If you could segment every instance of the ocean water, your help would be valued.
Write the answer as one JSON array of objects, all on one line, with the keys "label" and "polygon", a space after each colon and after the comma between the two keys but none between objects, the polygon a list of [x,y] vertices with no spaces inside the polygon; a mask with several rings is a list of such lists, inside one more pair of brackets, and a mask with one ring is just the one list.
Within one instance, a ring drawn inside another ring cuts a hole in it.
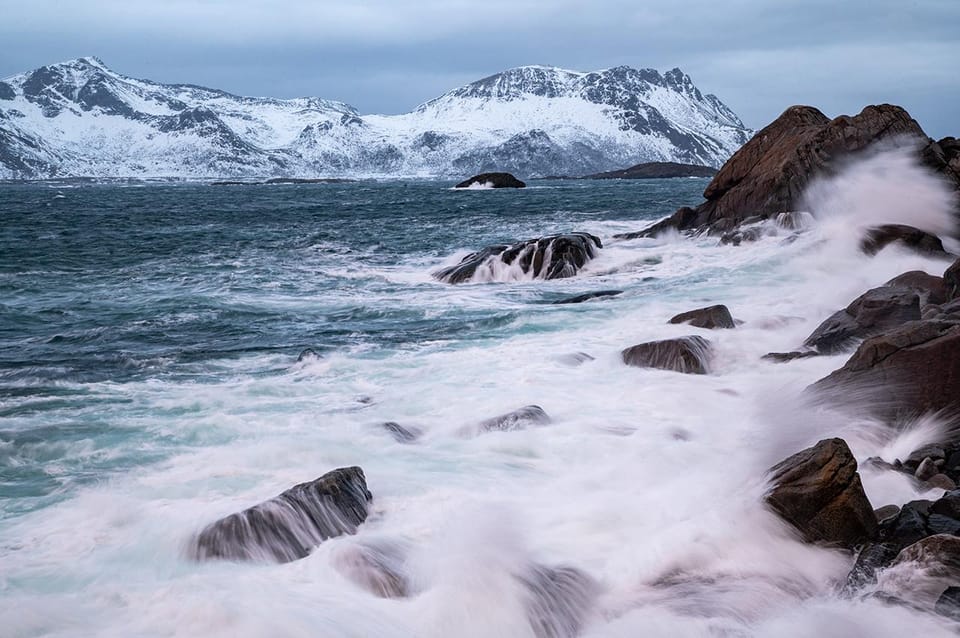
[{"label": "ocean water", "polygon": [[[871,260],[856,252],[857,233],[866,222],[915,220],[916,210],[889,196],[858,209],[855,189],[877,189],[852,175],[816,187],[810,209],[832,212],[800,234],[776,228],[755,244],[721,247],[715,237],[613,240],[701,197],[705,179],[622,182],[540,182],[525,190],[454,191],[441,182],[238,187],[50,183],[0,186],[0,636],[534,636],[517,576],[533,565],[575,567],[595,580],[597,594],[579,632],[585,636],[902,636],[907,630],[949,636],[951,628],[932,615],[839,593],[852,559],[844,553],[803,544],[762,505],[767,467],[825,436],[844,436],[858,457],[890,456],[938,434],[930,419],[902,432],[802,402],[802,389],[844,363],[844,354],[779,365],[759,360],[765,352],[794,350],[821,320],[865,290],[909,269],[940,273],[947,264],[890,249]],[[186,543],[206,524],[336,468],[361,465],[374,498],[370,516],[356,535],[325,541],[307,558],[284,565],[190,561]],[[578,277],[532,282],[507,271],[499,279],[452,286],[432,280],[431,272],[486,244],[581,230],[601,236],[605,247]],[[618,353],[635,343],[687,334],[705,335],[717,349],[709,376],[625,367]],[[374,544],[406,547],[403,568],[417,594],[405,599],[379,599],[346,577],[341,567],[355,550]],[[677,312],[724,302],[742,325],[717,333],[666,322]],[[906,477],[863,470],[864,485],[875,507],[921,496]],[[478,433],[476,423],[528,404],[541,405],[554,422],[516,431]],[[945,224],[937,187],[911,175],[908,187],[923,191],[928,224]],[[602,288],[624,290],[620,296],[564,306],[548,302]],[[389,420],[424,432],[416,443],[398,443],[381,426]],[[322,355],[297,360],[306,347]]]}]

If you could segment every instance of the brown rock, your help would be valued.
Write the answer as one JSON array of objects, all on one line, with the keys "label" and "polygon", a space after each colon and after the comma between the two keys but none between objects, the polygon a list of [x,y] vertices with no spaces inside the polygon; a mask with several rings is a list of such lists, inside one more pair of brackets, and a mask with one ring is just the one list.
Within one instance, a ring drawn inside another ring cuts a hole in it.
[{"label": "brown rock", "polygon": [[874,255],[890,244],[896,242],[908,247],[921,254],[940,257],[950,257],[950,254],[946,252],[939,237],[911,226],[900,224],[886,224],[869,228],[860,242],[860,250],[868,255]]},{"label": "brown rock", "polygon": [[937,488],[942,489],[948,492],[957,488],[956,483],[948,476],[942,473],[938,473],[926,480],[926,485],[932,488]]},{"label": "brown rock", "polygon": [[721,304],[693,310],[678,314],[669,320],[670,324],[687,323],[693,326],[709,329],[715,329],[719,328],[730,329],[737,327],[728,309],[725,305]]},{"label": "brown rock", "polygon": [[885,286],[905,288],[917,292],[920,297],[921,307],[927,304],[939,305],[947,302],[947,292],[944,278],[929,274],[923,271],[916,270],[906,272],[888,281]]},{"label": "brown rock", "polygon": [[630,366],[662,369],[693,374],[707,374],[709,367],[709,360],[711,345],[709,341],[699,336],[688,336],[679,338],[639,344],[623,350],[621,354],[623,362]]},{"label": "brown rock", "polygon": [[803,344],[808,348],[815,348],[820,354],[830,354],[841,351],[851,346],[853,342],[901,325],[907,322],[921,319],[919,295],[910,289],[890,286],[882,286],[868,291],[849,304],[848,307],[833,314],[815,329]]},{"label": "brown rock", "polygon": [[802,193],[813,178],[833,172],[841,158],[860,152],[878,140],[917,139],[921,144],[920,156],[923,162],[960,187],[960,161],[955,162],[954,146],[946,139],[938,143],[928,138],[916,121],[901,107],[884,104],[868,106],[855,116],[840,116],[831,120],[815,108],[808,106],[792,106],[740,148],[724,165],[704,191],[705,202],[693,209],[680,209],[674,216],[638,233],[647,236],[672,228],[680,230],[705,228],[727,219],[735,225],[752,216],[770,217],[779,213],[798,210]]},{"label": "brown rock", "polygon": [[880,418],[891,419],[914,416],[931,411],[942,410],[954,413],[960,409],[960,321],[938,319],[912,322],[864,341],[843,367],[809,387],[829,401],[862,409]]},{"label": "brown rock", "polygon": [[773,487],[765,501],[785,520],[797,528],[808,541],[849,548],[853,548],[877,537],[877,519],[864,492],[857,469],[857,463],[847,445],[841,438],[826,439],[788,458],[771,469]]},{"label": "brown rock", "polygon": [[922,539],[900,551],[892,566],[899,565],[908,562],[914,562],[934,571],[938,574],[960,575],[960,537],[946,534],[937,534]]}]

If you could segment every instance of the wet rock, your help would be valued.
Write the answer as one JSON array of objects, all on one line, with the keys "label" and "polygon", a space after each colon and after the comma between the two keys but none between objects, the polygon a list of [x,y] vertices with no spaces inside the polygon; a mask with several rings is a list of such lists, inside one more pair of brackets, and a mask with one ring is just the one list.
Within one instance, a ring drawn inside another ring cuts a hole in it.
[{"label": "wet rock", "polygon": [[868,255],[874,255],[891,243],[898,243],[924,255],[937,256],[946,258],[950,256],[945,250],[939,237],[911,226],[899,224],[886,224],[868,229],[860,243],[860,250]]},{"label": "wet rock", "polygon": [[900,512],[891,522],[888,518],[880,529],[880,539],[884,542],[892,544],[900,548],[910,545],[929,535],[927,524],[931,502],[924,500],[916,500],[902,506]]},{"label": "wet rock", "polygon": [[288,562],[305,557],[323,540],[345,534],[353,534],[368,515],[368,503],[373,497],[367,489],[363,470],[357,466],[334,470],[313,481],[296,485],[278,496],[243,511],[223,518],[207,526],[191,542],[190,553],[195,560],[223,559],[227,560]]},{"label": "wet rock", "polygon": [[929,304],[939,305],[947,302],[947,295],[946,286],[943,278],[918,270],[906,272],[888,281],[885,285],[891,287],[898,287],[908,289],[918,293],[920,297],[921,308]]},{"label": "wet rock", "polygon": [[908,546],[900,552],[894,562],[895,565],[907,562],[915,562],[942,575],[955,575],[960,578],[960,537],[948,534],[937,534],[922,539]]},{"label": "wet rock", "polygon": [[786,363],[794,360],[818,356],[821,354],[814,350],[809,350],[807,351],[796,351],[784,353],[778,353],[774,352],[768,353],[762,356],[762,359],[771,361],[775,363]]},{"label": "wet rock", "polygon": [[422,431],[418,428],[414,427],[405,427],[396,422],[390,421],[382,423],[382,427],[399,443],[410,443],[414,442],[422,435]]},{"label": "wet rock", "polygon": [[874,512],[879,524],[882,525],[886,522],[891,522],[899,515],[900,507],[892,504],[876,509]]},{"label": "wet rock", "polygon": [[517,577],[525,591],[525,605],[529,621],[534,634],[538,638],[573,638],[579,634],[587,618],[599,592],[598,584],[585,573],[573,567],[548,567],[536,565]]},{"label": "wet rock", "polygon": [[457,184],[454,188],[468,188],[475,185],[486,186],[492,188],[524,188],[526,184],[509,173],[503,172],[492,172],[479,174],[472,177]]},{"label": "wet rock", "polygon": [[347,579],[376,596],[383,598],[400,598],[410,596],[412,588],[406,565],[408,550],[407,544],[401,542],[384,540],[358,543],[339,548],[332,558],[333,567]]},{"label": "wet rock", "polygon": [[482,421],[477,427],[480,432],[499,431],[510,431],[523,429],[530,425],[543,425],[551,423],[551,418],[539,405],[529,405],[499,416]]},{"label": "wet rock", "polygon": [[818,394],[825,400],[854,409],[861,409],[881,419],[895,420],[937,410],[958,411],[960,402],[960,322],[946,320],[930,320],[911,322],[865,341],[842,367],[810,386],[810,390]]},{"label": "wet rock", "polygon": [[624,292],[621,290],[601,290],[566,298],[552,302],[554,304],[575,304],[580,303],[594,299],[618,296]]},{"label": "wet rock", "polygon": [[935,462],[946,458],[946,452],[942,445],[934,443],[923,446],[911,452],[903,463],[906,468],[916,470],[923,461],[928,458]]},{"label": "wet rock", "polygon": [[680,209],[672,216],[638,233],[648,236],[670,230],[704,230],[723,221],[736,226],[752,216],[769,217],[800,208],[802,195],[813,178],[831,174],[844,163],[840,159],[862,152],[880,140],[921,139],[923,146],[918,154],[926,165],[942,175],[953,185],[960,184],[960,180],[946,148],[929,138],[905,110],[897,106],[883,104],[866,107],[856,116],[840,116],[831,120],[818,110],[808,106],[792,106],[770,124],[759,131],[726,162],[704,191],[706,201],[694,208]]},{"label": "wet rock", "polygon": [[929,511],[938,514],[960,520],[960,491],[952,491],[945,494],[931,505]]},{"label": "wet rock", "polygon": [[322,358],[322,356],[312,348],[306,348],[300,352],[297,358],[297,362],[310,361],[318,360]]},{"label": "wet rock", "polygon": [[851,548],[875,538],[877,534],[877,520],[864,492],[857,469],[857,463],[843,439],[834,438],[825,440],[788,458],[771,469],[771,482],[773,486],[765,501],[786,521],[792,524],[809,541]]},{"label": "wet rock", "polygon": [[926,485],[929,487],[942,489],[946,491],[951,491],[957,488],[957,483],[947,475],[942,473],[938,473],[926,481]]},{"label": "wet rock", "polygon": [[583,352],[576,352],[558,356],[558,360],[561,362],[571,366],[578,366],[589,361],[596,360],[593,356]]},{"label": "wet rock", "polygon": [[960,520],[939,514],[931,513],[927,519],[926,529],[929,534],[949,534],[956,535],[960,530]]},{"label": "wet rock", "polygon": [[602,246],[600,239],[587,233],[572,233],[564,235],[555,235],[509,244],[490,246],[466,256],[456,265],[439,270],[432,275],[437,279],[447,283],[456,284],[471,281],[479,272],[485,275],[482,279],[492,281],[506,278],[497,276],[498,271],[514,269],[519,269],[524,275],[544,280],[572,277],[589,261],[595,257]]},{"label": "wet rock", "polygon": [[737,327],[727,307],[721,304],[693,310],[678,314],[669,320],[670,324],[687,323],[693,326],[709,329],[714,329],[721,328],[728,329]]},{"label": "wet rock", "polygon": [[920,463],[915,472],[915,477],[921,481],[925,481],[931,478],[938,473],[938,469],[931,458],[927,457]]},{"label": "wet rock", "polygon": [[904,288],[885,286],[869,290],[852,302],[848,307],[833,314],[816,328],[804,343],[805,347],[815,349],[822,354],[831,354],[847,349],[854,342],[880,333],[884,331],[921,318],[919,295],[914,291]]},{"label": "wet rock", "polygon": [[844,590],[848,594],[866,585],[876,583],[876,572],[891,564],[901,549],[895,545],[887,543],[868,543],[860,551],[853,567],[848,574]]},{"label": "wet rock", "polygon": [[943,277],[947,301],[951,301],[960,298],[960,259],[958,259],[945,271]]},{"label": "wet rock", "polygon": [[707,374],[709,370],[709,361],[712,347],[709,341],[699,336],[687,336],[679,338],[638,344],[626,349],[621,352],[622,359],[625,364],[630,366],[661,369],[691,374]]},{"label": "wet rock", "polygon": [[955,621],[960,622],[960,587],[956,586],[952,586],[947,588],[936,601],[934,608],[935,613]]}]

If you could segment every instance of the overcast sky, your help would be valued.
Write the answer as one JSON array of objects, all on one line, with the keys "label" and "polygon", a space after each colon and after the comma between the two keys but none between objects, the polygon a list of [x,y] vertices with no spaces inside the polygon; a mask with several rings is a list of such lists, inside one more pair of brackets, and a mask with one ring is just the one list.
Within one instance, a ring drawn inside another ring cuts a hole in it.
[{"label": "overcast sky", "polygon": [[683,68],[702,91],[716,94],[751,127],[761,128],[791,104],[813,104],[830,116],[856,112],[869,103],[889,102],[905,106],[931,136],[960,135],[960,0],[656,0],[594,0],[590,2],[522,0],[371,0],[360,5],[324,0],[162,0],[0,0],[0,77],[83,55],[96,55],[119,73],[161,81],[199,84],[245,95],[285,97],[316,96],[346,101],[365,113],[399,113],[450,89],[504,69],[527,64],[545,64],[586,71],[624,65],[661,69]]}]

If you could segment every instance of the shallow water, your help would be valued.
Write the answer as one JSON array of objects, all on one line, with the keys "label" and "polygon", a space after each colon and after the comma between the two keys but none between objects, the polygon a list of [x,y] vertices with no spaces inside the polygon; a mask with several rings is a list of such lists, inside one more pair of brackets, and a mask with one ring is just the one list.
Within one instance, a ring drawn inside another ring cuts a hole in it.
[{"label": "shallow water", "polygon": [[[806,406],[796,398],[805,386],[843,364],[844,355],[777,364],[760,361],[762,353],[795,349],[821,320],[865,290],[909,269],[941,273],[946,264],[889,249],[871,261],[855,252],[856,223],[823,225],[790,240],[788,230],[741,247],[719,246],[716,238],[613,241],[612,234],[635,229],[698,199],[706,180],[543,182],[524,190],[453,191],[437,182],[242,187],[37,184],[0,186],[0,624],[5,636],[533,636],[515,576],[529,564],[576,566],[597,581],[600,593],[581,633],[588,636],[901,636],[906,630],[947,635],[949,627],[930,615],[838,595],[852,559],[843,554],[802,544],[761,504],[766,467],[824,436],[845,436],[859,459],[906,445],[873,424]],[[192,563],[185,544],[203,526],[334,468],[361,465],[374,496],[372,514],[356,536],[325,541],[309,558],[283,565]],[[581,275],[567,280],[484,282],[452,286],[434,281],[429,273],[487,244],[571,231],[596,233],[606,246]],[[405,599],[379,599],[350,581],[336,567],[350,547],[371,541],[409,547],[405,567],[418,595]],[[717,346],[712,375],[700,376],[624,367],[618,353],[635,342],[700,333]],[[743,325],[715,333],[665,322],[679,311],[724,302]],[[476,434],[477,422],[529,404],[542,405],[554,422],[522,430]],[[865,488],[875,507],[917,497],[906,476],[864,473]],[[545,302],[607,288],[625,290],[622,295],[566,306]],[[380,425],[389,420],[424,431],[415,444],[398,443]],[[880,206],[875,221],[901,221]],[[306,347],[323,356],[296,361]],[[578,351],[594,358],[574,365]]]}]

